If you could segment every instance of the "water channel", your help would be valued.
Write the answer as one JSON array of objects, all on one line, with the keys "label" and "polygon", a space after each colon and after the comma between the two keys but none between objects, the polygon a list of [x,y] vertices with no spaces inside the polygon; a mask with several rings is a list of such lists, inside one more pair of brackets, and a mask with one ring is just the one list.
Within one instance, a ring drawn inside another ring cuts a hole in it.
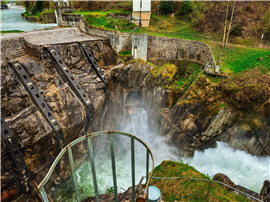
[{"label": "water channel", "polygon": [[20,14],[25,12],[25,10],[23,7],[17,6],[11,6],[11,8],[6,10],[1,10],[1,31],[15,30],[26,31],[31,31],[43,29],[47,28],[51,28],[57,26],[57,24],[53,23],[48,24],[36,23],[30,22],[24,19]]}]

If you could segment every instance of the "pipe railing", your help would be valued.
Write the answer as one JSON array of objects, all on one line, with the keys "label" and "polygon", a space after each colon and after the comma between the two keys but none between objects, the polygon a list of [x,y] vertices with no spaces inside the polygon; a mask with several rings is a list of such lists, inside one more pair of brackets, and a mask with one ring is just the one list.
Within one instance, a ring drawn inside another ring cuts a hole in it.
[{"label": "pipe railing", "polygon": [[201,179],[197,178],[185,177],[165,177],[167,178],[153,177],[153,176],[150,178],[155,179],[163,179],[161,180],[166,179],[189,179],[193,180],[206,181],[210,182],[209,185],[207,195],[208,198],[209,192],[211,185],[212,182],[221,184],[230,188],[234,190],[251,198],[257,201],[263,202],[262,200],[255,198],[255,197],[243,192],[228,185],[222,182],[213,180]]},{"label": "pipe railing", "polygon": [[[142,144],[146,149],[146,191],[144,196],[148,202],[148,188],[149,184],[154,168],[154,158],[152,153],[149,147],[144,141],[137,137],[131,134],[123,132],[117,131],[103,131],[99,132],[88,134],[75,140],[66,146],[59,154],[56,158],[46,176],[38,186],[38,188],[44,201],[45,202],[49,202],[46,192],[44,188],[59,161],[66,152],[68,152],[69,159],[70,163],[75,190],[76,194],[76,198],[77,202],[81,202],[82,199],[80,199],[78,189],[76,176],[75,171],[73,158],[72,147],[73,146],[82,141],[87,140],[89,151],[90,161],[94,187],[96,199],[97,202],[99,202],[99,195],[96,175],[94,157],[92,141],[92,138],[97,136],[104,135],[110,135],[110,143],[111,157],[112,167],[113,179],[114,189],[115,201],[118,202],[117,184],[116,173],[115,163],[114,146],[114,140],[113,135],[121,135],[126,136],[131,138],[131,151],[132,183],[132,202],[136,201],[135,200],[135,150],[134,146],[135,144],[135,140]],[[152,162],[152,168],[149,174],[149,156],[151,156]]]}]

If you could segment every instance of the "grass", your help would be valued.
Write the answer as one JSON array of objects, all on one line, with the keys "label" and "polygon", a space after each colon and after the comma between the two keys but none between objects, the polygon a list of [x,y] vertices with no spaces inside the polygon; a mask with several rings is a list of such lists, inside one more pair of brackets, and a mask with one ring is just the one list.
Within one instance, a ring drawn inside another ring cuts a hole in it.
[{"label": "grass", "polygon": [[43,13],[55,13],[55,10],[53,9],[49,9],[42,12]]},{"label": "grass", "polygon": [[[233,73],[237,73],[248,69],[260,68],[266,71],[270,71],[270,50],[265,49],[255,48],[239,47],[231,46],[228,48],[221,49],[220,45],[214,44],[210,44],[211,48],[216,61],[219,60],[223,61],[219,65],[221,66],[220,70],[229,72]],[[260,58],[263,60],[258,60]]]},{"label": "grass", "polygon": [[118,10],[112,10],[108,11],[79,11],[72,13],[69,14],[74,14],[89,15],[94,15],[103,16],[107,16],[107,13],[131,13],[133,12]]},{"label": "grass", "polygon": [[129,32],[138,26],[135,25],[135,24],[128,20],[122,19],[107,18],[106,16],[94,15],[86,15],[85,18],[88,24],[91,26],[104,29],[110,30],[114,30],[125,32]]},{"label": "grass", "polygon": [[25,31],[17,30],[8,30],[6,31],[1,31],[1,34],[10,33],[20,33]]},{"label": "grass", "polygon": [[131,56],[132,55],[131,51],[123,51],[119,53],[119,56]]},{"label": "grass", "polygon": [[[202,201],[229,201],[227,202],[239,201],[244,202],[248,201],[245,197],[237,195],[227,190],[218,183],[212,183],[209,191],[209,195],[210,196],[206,197],[209,185],[209,182],[195,180],[185,179],[175,179],[165,180],[155,179],[151,179],[150,186],[155,186],[159,188],[161,192],[164,197],[164,201],[170,202],[179,201],[189,201],[193,202]],[[204,179],[210,180],[212,178],[209,176],[201,173],[187,163],[181,162],[179,163],[171,161],[164,161],[154,169],[153,174],[154,177],[188,177]]]}]

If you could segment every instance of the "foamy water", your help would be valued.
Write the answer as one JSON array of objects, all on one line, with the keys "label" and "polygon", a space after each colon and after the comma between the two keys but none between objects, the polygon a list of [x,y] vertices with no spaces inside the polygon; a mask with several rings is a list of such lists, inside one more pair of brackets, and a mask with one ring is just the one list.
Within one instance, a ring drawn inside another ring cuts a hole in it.
[{"label": "foamy water", "polygon": [[[229,147],[225,143],[217,142],[217,148],[208,149],[203,152],[195,152],[194,158],[184,159],[185,163],[189,161],[191,166],[195,167],[199,171],[211,176],[219,172],[223,173],[229,176],[231,180],[235,183],[255,191],[259,192],[262,186],[263,181],[269,178],[269,166],[270,158],[259,158],[246,153],[242,151],[235,151]],[[164,160],[169,160],[180,161],[179,150],[166,144],[166,138],[158,136],[149,129],[147,122],[148,117],[146,111],[141,110],[129,120],[122,124],[121,130],[135,135],[143,140],[150,148],[153,153],[155,161],[155,166],[159,165]],[[106,189],[113,187],[113,182],[109,146],[108,142],[105,137],[101,137],[95,144],[96,146],[94,152],[99,193],[105,193]],[[117,181],[118,191],[124,191],[120,188],[126,189],[131,186],[131,169],[130,138],[120,136],[115,139],[116,143],[115,150]],[[77,180],[81,200],[89,196],[94,196],[94,190],[90,166],[90,162],[85,162],[80,168],[76,170]],[[75,192],[72,188],[73,182],[71,177],[69,180],[56,187],[51,190],[50,195],[58,201],[75,201]],[[135,159],[136,169],[135,183],[138,183],[141,177],[146,175],[145,164],[146,166],[146,152],[145,148],[135,141]],[[149,170],[151,170],[151,161]]]}]

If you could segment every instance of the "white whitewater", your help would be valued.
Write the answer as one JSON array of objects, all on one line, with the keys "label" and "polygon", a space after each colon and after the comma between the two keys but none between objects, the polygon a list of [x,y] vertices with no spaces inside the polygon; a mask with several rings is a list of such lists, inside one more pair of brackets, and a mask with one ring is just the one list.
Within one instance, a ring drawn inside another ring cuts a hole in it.
[{"label": "white whitewater", "polygon": [[[269,179],[269,166],[270,158],[259,158],[248,154],[242,151],[235,151],[223,143],[218,142],[217,148],[212,149],[208,149],[203,152],[195,152],[194,158],[184,159],[184,162],[188,162],[199,171],[211,176],[219,172],[223,173],[229,176],[235,183],[255,191],[259,192],[265,179]],[[164,160],[169,160],[180,161],[179,150],[166,144],[166,138],[157,135],[151,131],[147,124],[148,120],[147,112],[143,109],[135,113],[131,120],[127,120],[121,127],[121,131],[127,132],[135,135],[144,141],[150,148],[153,153],[155,160],[155,166],[159,165]],[[96,147],[94,151],[95,155],[95,159],[97,178],[100,193],[105,193],[105,190],[113,186],[109,145],[105,137],[100,139],[95,143]],[[126,189],[131,186],[131,169],[130,138],[124,137],[117,137],[116,142],[115,151],[118,189],[120,193],[120,187]],[[81,200],[89,196],[94,196],[94,190],[89,162],[85,162],[76,172],[78,185]],[[72,188],[74,182],[70,179],[51,190],[50,195],[58,201],[75,201],[75,192]],[[145,148],[138,143],[135,143],[135,153],[136,175],[135,183],[138,183],[141,177],[145,176],[146,154]]]}]

